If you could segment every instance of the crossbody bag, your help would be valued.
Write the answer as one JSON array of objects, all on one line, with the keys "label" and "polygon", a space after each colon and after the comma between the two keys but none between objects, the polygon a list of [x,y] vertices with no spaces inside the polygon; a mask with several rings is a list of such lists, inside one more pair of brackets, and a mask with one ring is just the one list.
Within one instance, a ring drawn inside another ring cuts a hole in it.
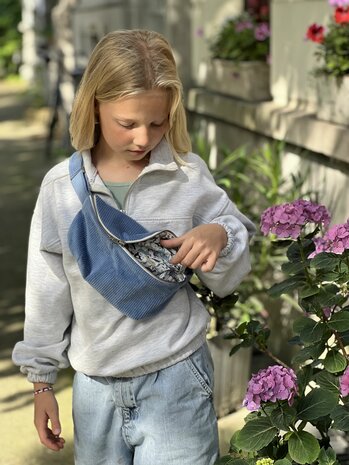
[{"label": "crossbody bag", "polygon": [[127,214],[111,206],[98,195],[92,192],[84,169],[82,155],[76,151],[69,159],[69,171],[72,184],[81,202],[82,207],[73,220],[68,232],[68,240],[70,251],[77,261],[78,266],[83,278],[111,304],[128,317],[137,320],[153,316],[163,310],[167,304],[180,288],[186,286],[192,274],[191,270],[184,268],[181,264],[173,265],[170,261],[171,257],[175,255],[176,250],[166,248],[161,245],[161,240],[176,237],[174,233],[168,230],[149,231]]}]

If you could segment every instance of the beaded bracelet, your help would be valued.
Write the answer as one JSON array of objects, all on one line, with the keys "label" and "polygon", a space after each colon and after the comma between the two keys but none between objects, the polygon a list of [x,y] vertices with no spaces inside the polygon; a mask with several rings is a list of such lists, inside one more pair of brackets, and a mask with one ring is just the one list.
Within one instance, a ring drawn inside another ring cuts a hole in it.
[{"label": "beaded bracelet", "polygon": [[33,392],[34,395],[38,395],[38,394],[53,390],[53,387],[52,386],[48,386],[46,387],[45,387],[38,389],[34,391]]}]

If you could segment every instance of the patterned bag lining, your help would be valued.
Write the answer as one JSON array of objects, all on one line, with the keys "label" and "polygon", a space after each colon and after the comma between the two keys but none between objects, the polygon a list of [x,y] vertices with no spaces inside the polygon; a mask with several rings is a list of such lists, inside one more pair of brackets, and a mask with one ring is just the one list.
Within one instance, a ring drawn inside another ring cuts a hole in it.
[{"label": "patterned bag lining", "polygon": [[169,282],[182,282],[186,280],[185,268],[180,264],[174,265],[170,263],[170,259],[177,253],[176,249],[168,249],[162,246],[160,242],[163,239],[170,239],[176,237],[174,234],[169,231],[162,231],[161,233],[150,239],[136,243],[128,243],[124,245],[130,253],[135,257],[140,264],[150,271],[153,275],[162,280]]}]

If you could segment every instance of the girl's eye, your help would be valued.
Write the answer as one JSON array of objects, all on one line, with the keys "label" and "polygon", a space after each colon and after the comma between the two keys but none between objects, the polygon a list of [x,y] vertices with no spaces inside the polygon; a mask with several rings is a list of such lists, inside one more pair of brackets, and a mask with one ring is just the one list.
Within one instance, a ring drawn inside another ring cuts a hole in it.
[{"label": "girl's eye", "polygon": [[[122,127],[126,129],[133,129],[135,127],[135,123],[125,123],[118,121],[117,123]],[[157,128],[161,128],[164,124],[164,122],[158,123],[154,123],[156,122],[152,123],[151,122],[151,127]]]},{"label": "girl's eye", "polygon": [[118,122],[119,125],[124,128],[128,129],[132,129],[134,125],[133,123],[126,123]]}]

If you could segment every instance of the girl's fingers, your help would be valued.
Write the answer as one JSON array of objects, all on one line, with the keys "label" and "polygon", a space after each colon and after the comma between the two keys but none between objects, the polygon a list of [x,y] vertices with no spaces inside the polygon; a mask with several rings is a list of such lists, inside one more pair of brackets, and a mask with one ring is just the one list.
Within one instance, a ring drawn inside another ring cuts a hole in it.
[{"label": "girl's fingers", "polygon": [[183,242],[183,241],[182,237],[175,237],[177,238],[167,239],[163,239],[161,240],[161,244],[163,247],[170,248],[176,248],[181,246]]}]

